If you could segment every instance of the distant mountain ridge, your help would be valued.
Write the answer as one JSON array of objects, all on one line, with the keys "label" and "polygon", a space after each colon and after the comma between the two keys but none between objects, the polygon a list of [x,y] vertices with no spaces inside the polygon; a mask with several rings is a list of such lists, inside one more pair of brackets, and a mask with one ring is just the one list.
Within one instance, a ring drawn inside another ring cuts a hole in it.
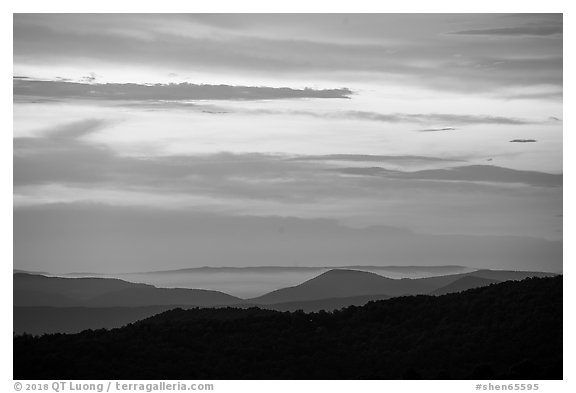
[{"label": "distant mountain ridge", "polygon": [[453,290],[467,289],[487,285],[492,283],[510,280],[519,280],[529,277],[538,277],[555,276],[551,273],[503,271],[495,271],[483,270],[466,273],[415,279],[392,279],[368,272],[342,269],[333,269],[294,287],[283,288],[249,300],[256,304],[273,304],[324,299],[329,298],[375,295],[386,295],[390,297],[408,295],[429,294],[444,287],[446,291],[450,291],[449,285],[463,278],[468,278],[460,286],[455,285]]},{"label": "distant mountain ridge", "polygon": [[55,277],[99,277],[116,275],[120,276],[136,274],[140,275],[151,274],[166,274],[196,272],[212,272],[216,273],[233,272],[244,272],[248,273],[261,272],[303,271],[320,271],[336,269],[348,269],[366,271],[381,271],[403,273],[419,272],[433,274],[451,274],[474,271],[478,269],[457,265],[413,266],[398,266],[392,265],[388,266],[366,265],[324,266],[264,266],[249,266],[239,267],[227,266],[217,267],[207,266],[151,271],[120,273],[111,274],[88,272],[75,272],[58,274],[45,272],[39,272],[14,269],[14,273],[38,274]]},{"label": "distant mountain ridge", "polygon": [[[148,284],[160,288],[179,288],[213,290],[229,294],[244,299],[260,296],[277,289],[294,286],[332,269],[331,267],[309,266],[298,267],[294,266],[251,266],[247,267],[205,267],[149,272],[118,273],[110,274],[85,272],[63,273],[28,273],[33,274],[40,274],[50,277],[73,278],[100,278],[119,279],[127,282]],[[462,273],[477,270],[460,266],[380,266],[358,265],[343,268],[355,270],[368,271],[392,278],[415,278]]]},{"label": "distant mountain ridge", "polygon": [[210,267],[208,266],[161,271],[141,272],[143,274],[168,273],[194,271],[212,271],[216,272],[231,271],[245,271],[249,272],[260,271],[296,271],[303,270],[314,271],[340,269],[369,270],[394,271],[398,272],[419,271],[433,273],[443,273],[467,270],[465,271],[476,270],[467,267],[455,265],[435,266],[387,266],[365,265],[348,265],[344,266],[258,266],[236,267]]},{"label": "distant mountain ridge", "polygon": [[150,285],[109,278],[66,278],[20,273],[13,274],[14,286],[14,306],[41,306],[66,307],[73,306],[96,307],[130,307],[168,305],[189,306],[220,306],[240,304],[272,304],[302,302],[330,299],[380,295],[389,297],[407,295],[428,294],[438,290],[450,291],[449,285],[461,279],[466,278],[460,285],[454,284],[453,289],[467,289],[502,281],[523,279],[529,277],[543,277],[556,275],[552,273],[482,270],[464,273],[413,279],[393,279],[369,272],[347,269],[332,269],[298,285],[279,289],[261,296],[244,300],[218,291],[200,289],[160,288]]},{"label": "distant mountain ridge", "polygon": [[291,311],[302,310],[308,312],[326,311],[330,312],[350,306],[361,306],[371,301],[406,295],[439,295],[458,292],[509,280],[519,280],[529,277],[542,277],[555,275],[550,273],[481,270],[465,273],[414,279],[392,279],[371,272],[343,269],[332,269],[298,285],[279,289],[255,298],[243,299],[217,291],[176,288],[159,288],[146,284],[138,284],[117,279],[101,278],[71,278],[51,277],[21,273],[14,273],[14,332],[19,333],[25,332],[37,334],[59,332],[78,332],[84,329],[115,328],[162,311],[178,307],[184,308],[199,307],[236,307],[245,309],[252,307],[281,311]]},{"label": "distant mountain ridge", "polygon": [[135,307],[139,306],[180,305],[212,306],[224,304],[229,305],[239,303],[241,299],[221,292],[195,289],[177,289],[159,288],[146,284],[132,283],[118,279],[100,278],[67,278],[51,277],[21,273],[13,274],[14,285],[14,306],[50,306],[54,307],[73,306],[96,307]]}]

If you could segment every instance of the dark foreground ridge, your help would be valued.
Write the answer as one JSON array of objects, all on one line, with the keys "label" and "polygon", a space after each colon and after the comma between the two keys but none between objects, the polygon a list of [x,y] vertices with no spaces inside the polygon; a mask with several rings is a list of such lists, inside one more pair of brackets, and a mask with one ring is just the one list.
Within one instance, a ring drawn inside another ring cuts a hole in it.
[{"label": "dark foreground ridge", "polygon": [[532,278],[517,282],[507,282],[442,296],[411,296],[371,302],[361,307],[352,306],[332,313],[279,312],[270,310],[225,308],[213,309],[171,310],[119,329],[88,331],[73,335],[55,334],[34,337],[27,335],[14,337],[14,379],[420,379],[562,379],[562,276],[548,278]]}]

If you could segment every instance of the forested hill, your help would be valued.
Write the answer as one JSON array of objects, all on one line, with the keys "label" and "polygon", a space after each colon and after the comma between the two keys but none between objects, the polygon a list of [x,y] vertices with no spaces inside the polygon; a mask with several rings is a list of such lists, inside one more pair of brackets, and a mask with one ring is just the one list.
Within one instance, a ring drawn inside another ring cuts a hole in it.
[{"label": "forested hill", "polygon": [[14,338],[14,379],[403,379],[482,379],[562,379],[562,276],[548,278],[532,278],[517,282],[506,282],[443,296],[411,296],[371,302],[361,307],[352,306],[332,313],[281,312],[257,309],[174,309],[119,329],[90,331],[70,335],[18,336]]}]

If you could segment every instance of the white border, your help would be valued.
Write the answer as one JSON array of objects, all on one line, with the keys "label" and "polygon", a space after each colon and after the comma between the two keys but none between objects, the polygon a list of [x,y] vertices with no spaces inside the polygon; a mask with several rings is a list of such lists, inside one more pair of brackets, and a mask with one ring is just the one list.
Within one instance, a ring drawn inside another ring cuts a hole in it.
[{"label": "white border", "polygon": [[[429,13],[532,12],[564,13],[564,78],[564,101],[567,108],[574,108],[573,86],[574,52],[574,27],[576,23],[573,2],[566,0],[548,0],[544,2],[485,0],[473,3],[453,0],[388,1],[350,0],[327,1],[295,0],[280,3],[267,0],[208,0],[203,2],[184,0],[165,0],[152,2],[111,0],[100,0],[96,2],[84,2],[67,0],[33,1],[10,1],[3,2],[0,22],[2,49],[2,131],[0,172],[2,177],[1,212],[2,233],[0,247],[3,265],[1,276],[3,321],[0,334],[2,346],[1,370],[3,387],[2,391],[13,391],[12,370],[12,229],[12,133],[13,125],[12,102],[12,14],[23,12],[121,12],[222,12],[239,13],[286,12],[333,13],[383,12],[387,13],[410,12]],[[575,345],[574,302],[573,265],[576,261],[572,245],[575,194],[574,189],[574,157],[570,154],[574,145],[574,120],[572,112],[564,113],[564,201],[564,237],[567,241],[564,252],[565,293],[564,302],[564,381],[540,381],[540,392],[561,392],[576,391],[576,384],[573,372]],[[347,392],[355,390],[366,392],[466,392],[474,390],[474,381],[286,381],[213,381],[217,387],[216,392],[271,392],[291,392],[295,390],[314,391],[325,389],[336,392]]]}]

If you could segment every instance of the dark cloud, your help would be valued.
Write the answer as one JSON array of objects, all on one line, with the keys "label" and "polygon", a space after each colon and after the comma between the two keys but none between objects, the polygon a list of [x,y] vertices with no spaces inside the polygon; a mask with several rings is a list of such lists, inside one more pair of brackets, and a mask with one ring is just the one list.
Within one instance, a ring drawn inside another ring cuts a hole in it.
[{"label": "dark cloud", "polygon": [[[259,100],[301,98],[349,98],[354,93],[347,88],[318,90],[263,87],[251,87],[220,85],[170,84],[145,85],[139,84],[89,84],[55,81],[21,80],[14,79],[14,102],[58,102],[63,99],[85,99],[111,101],[123,106],[144,108],[150,110],[179,109],[185,110],[196,109],[202,113],[217,115],[236,113],[255,115],[281,115],[304,116],[322,119],[345,120],[349,119],[391,123],[413,123],[425,125],[441,124],[460,125],[489,124],[514,125],[537,124],[541,122],[520,118],[501,116],[436,113],[384,113],[365,111],[316,112],[305,110],[241,109],[228,106],[220,106],[185,102],[189,100]],[[443,131],[454,131],[456,127],[440,127],[426,128],[418,131],[424,132]]]},{"label": "dark cloud", "polygon": [[[531,120],[512,117],[483,115],[452,114],[442,113],[390,113],[392,114],[364,111],[316,112],[301,110],[290,111],[260,109],[256,110],[241,110],[242,113],[268,115],[293,115],[306,116],[324,119],[350,119],[372,121],[390,123],[402,123],[435,124],[441,123],[446,124],[466,125],[481,124],[518,125],[535,124],[539,123]],[[455,130],[455,127],[443,127],[426,130],[443,131]]]},{"label": "dark cloud", "polygon": [[88,135],[101,129],[111,123],[105,120],[95,119],[87,120],[70,123],[49,129],[44,137],[19,137],[13,139],[14,153],[14,186],[33,184],[68,183],[88,183],[102,181],[106,178],[105,171],[112,169],[111,165],[116,159],[114,152],[103,146],[93,145],[83,142],[80,138]]},{"label": "dark cloud", "polygon": [[447,163],[460,162],[463,160],[436,157],[405,155],[376,155],[354,154],[334,154],[330,155],[311,155],[292,158],[292,160],[309,161],[345,161],[368,162],[387,162],[410,163]]},{"label": "dark cloud", "polygon": [[187,83],[173,84],[157,84],[153,85],[108,83],[104,84],[93,84],[56,81],[26,80],[13,79],[14,96],[43,97],[41,98],[61,99],[80,98],[98,100],[200,100],[253,100],[299,98],[349,98],[352,93],[348,88],[317,90],[308,88],[304,89],[293,89],[285,87],[258,87],[219,85],[200,85]]},{"label": "dark cloud", "polygon": [[81,78],[82,82],[89,83],[94,83],[99,77],[96,73],[92,72],[88,74],[88,75]]},{"label": "dark cloud", "polygon": [[360,168],[343,168],[337,169],[338,172],[348,174],[368,176],[376,176],[388,178],[428,180],[476,182],[505,183],[513,184],[516,183],[525,184],[542,187],[562,187],[563,183],[563,175],[559,174],[551,174],[542,172],[517,170],[495,166],[487,165],[470,165],[444,169],[435,169],[410,172],[396,171],[385,169],[380,167]]},{"label": "dark cloud", "polygon": [[512,94],[497,96],[499,98],[510,100],[563,100],[563,92],[559,91],[560,92],[549,92],[527,93]]},{"label": "dark cloud", "polygon": [[486,29],[478,29],[459,31],[450,33],[448,34],[461,35],[471,35],[494,36],[557,36],[562,35],[563,31],[562,24],[558,25],[542,26],[537,25],[533,25],[514,27],[509,27]]},{"label": "dark cloud", "polygon": [[329,115],[327,116],[340,116],[346,118],[362,119],[367,120],[395,123],[420,123],[424,124],[431,123],[439,123],[465,125],[470,124],[492,124],[515,125],[522,125],[534,123],[532,121],[523,119],[500,116],[478,115],[470,115],[448,114],[437,113],[419,114],[398,113],[394,114],[384,114],[372,112],[358,111],[349,111],[341,114]]},{"label": "dark cloud", "polygon": [[103,129],[115,123],[113,122],[115,121],[99,119],[86,119],[54,127],[54,128],[46,131],[47,133],[48,139],[57,140],[62,140],[71,141],[91,134]]},{"label": "dark cloud", "polygon": [[449,131],[453,131],[457,129],[453,127],[444,127],[442,128],[433,128],[418,130],[420,132],[436,132]]},{"label": "dark cloud", "polygon": [[533,122],[528,120],[501,116],[477,115],[442,114],[435,113],[425,114],[405,114],[381,115],[368,112],[352,112],[351,114],[359,118],[365,118],[379,121],[400,122],[431,123],[471,124],[493,124],[516,125],[521,125],[530,124]]}]

